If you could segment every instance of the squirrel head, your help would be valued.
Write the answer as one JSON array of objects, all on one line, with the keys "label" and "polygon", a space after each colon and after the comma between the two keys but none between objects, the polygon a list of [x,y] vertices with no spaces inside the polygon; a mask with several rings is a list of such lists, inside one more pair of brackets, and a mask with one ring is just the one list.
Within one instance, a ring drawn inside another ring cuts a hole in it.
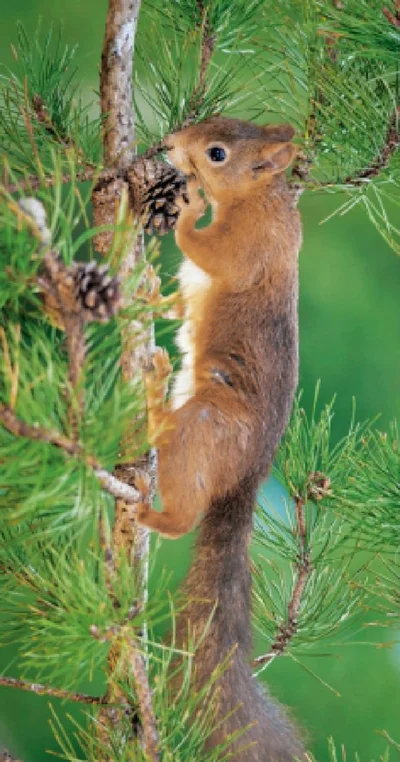
[{"label": "squirrel head", "polygon": [[172,134],[165,141],[171,162],[187,175],[196,177],[210,199],[221,200],[230,195],[244,195],[255,191],[256,187],[270,184],[274,176],[285,171],[296,155],[296,148],[291,142],[295,132],[292,126],[287,124],[259,126],[250,122],[222,117],[212,117]]}]

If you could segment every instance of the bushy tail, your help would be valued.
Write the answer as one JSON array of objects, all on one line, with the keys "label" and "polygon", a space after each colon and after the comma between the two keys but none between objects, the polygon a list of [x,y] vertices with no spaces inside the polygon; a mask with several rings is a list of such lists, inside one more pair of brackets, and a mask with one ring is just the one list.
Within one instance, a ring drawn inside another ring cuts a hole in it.
[{"label": "bushy tail", "polygon": [[185,590],[189,603],[178,623],[178,639],[184,640],[189,627],[197,638],[206,630],[206,634],[196,652],[196,679],[199,686],[208,682],[214,669],[232,652],[229,666],[218,680],[218,722],[225,718],[213,734],[208,744],[215,746],[240,729],[248,728],[234,744],[234,762],[290,762],[297,758],[302,759],[303,748],[299,735],[286,716],[284,710],[269,697],[253,678],[249,664],[251,647],[250,618],[251,587],[248,548],[252,526],[253,507],[256,495],[256,484],[247,478],[233,493],[213,502],[204,518],[200,529],[195,559],[185,584]]}]

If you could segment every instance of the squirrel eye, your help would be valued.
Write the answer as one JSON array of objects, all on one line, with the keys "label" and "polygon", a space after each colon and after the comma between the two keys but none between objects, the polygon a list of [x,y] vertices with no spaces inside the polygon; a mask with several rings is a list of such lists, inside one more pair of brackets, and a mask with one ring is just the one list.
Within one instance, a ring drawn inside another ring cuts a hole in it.
[{"label": "squirrel eye", "polygon": [[226,153],[225,149],[219,146],[213,146],[206,151],[206,152],[211,160],[211,161],[216,162],[222,162],[224,161],[226,157]]}]

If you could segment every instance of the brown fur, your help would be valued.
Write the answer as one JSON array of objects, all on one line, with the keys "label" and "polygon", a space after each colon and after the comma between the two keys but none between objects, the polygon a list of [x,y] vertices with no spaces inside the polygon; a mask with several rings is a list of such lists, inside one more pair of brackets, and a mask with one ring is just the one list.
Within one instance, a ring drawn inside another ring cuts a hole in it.
[{"label": "brown fur", "polygon": [[[172,161],[194,179],[189,184],[190,203],[182,207],[175,238],[183,253],[212,279],[201,297],[188,306],[194,349],[194,394],[177,410],[153,411],[152,428],[159,431],[159,482],[163,507],[162,512],[142,510],[139,521],[173,538],[189,531],[204,514],[197,545],[197,554],[186,584],[190,603],[177,626],[182,642],[186,636],[188,623],[200,635],[216,603],[210,628],[197,653],[197,679],[202,685],[233,647],[232,664],[219,681],[219,719],[240,706],[214,735],[211,744],[218,743],[226,734],[255,723],[235,745],[235,762],[288,762],[303,753],[300,739],[281,708],[264,695],[252,676],[248,664],[251,643],[249,623],[250,587],[248,548],[256,489],[269,471],[290,412],[297,381],[297,258],[301,239],[300,220],[282,174],[296,153],[290,142],[294,132],[289,125],[262,128],[249,123],[215,117],[169,137]],[[201,185],[213,207],[213,221],[206,229],[194,229],[204,205],[196,189]],[[205,152],[210,145],[224,146],[230,159],[220,166],[211,163]]]}]

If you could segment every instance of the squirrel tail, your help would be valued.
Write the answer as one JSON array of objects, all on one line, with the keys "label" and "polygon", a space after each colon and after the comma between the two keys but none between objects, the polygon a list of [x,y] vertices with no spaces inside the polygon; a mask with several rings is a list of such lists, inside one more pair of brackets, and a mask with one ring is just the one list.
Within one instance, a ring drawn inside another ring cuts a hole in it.
[{"label": "squirrel tail", "polygon": [[[214,747],[239,729],[246,729],[229,749],[235,762],[290,762],[304,758],[304,749],[298,732],[283,710],[257,683],[252,674],[249,664],[251,649],[250,614],[251,592],[250,567],[248,549],[252,527],[253,509],[256,497],[256,482],[247,478],[230,494],[213,501],[202,521],[196,548],[197,552],[185,584],[185,594],[188,604],[178,621],[178,639],[183,643],[189,629],[200,643],[196,651],[195,664],[196,680],[199,687],[208,682],[215,668],[231,654],[228,665],[216,684],[217,718],[218,727],[207,742],[208,747]],[[206,630],[205,636],[201,639],[201,634]]]}]

